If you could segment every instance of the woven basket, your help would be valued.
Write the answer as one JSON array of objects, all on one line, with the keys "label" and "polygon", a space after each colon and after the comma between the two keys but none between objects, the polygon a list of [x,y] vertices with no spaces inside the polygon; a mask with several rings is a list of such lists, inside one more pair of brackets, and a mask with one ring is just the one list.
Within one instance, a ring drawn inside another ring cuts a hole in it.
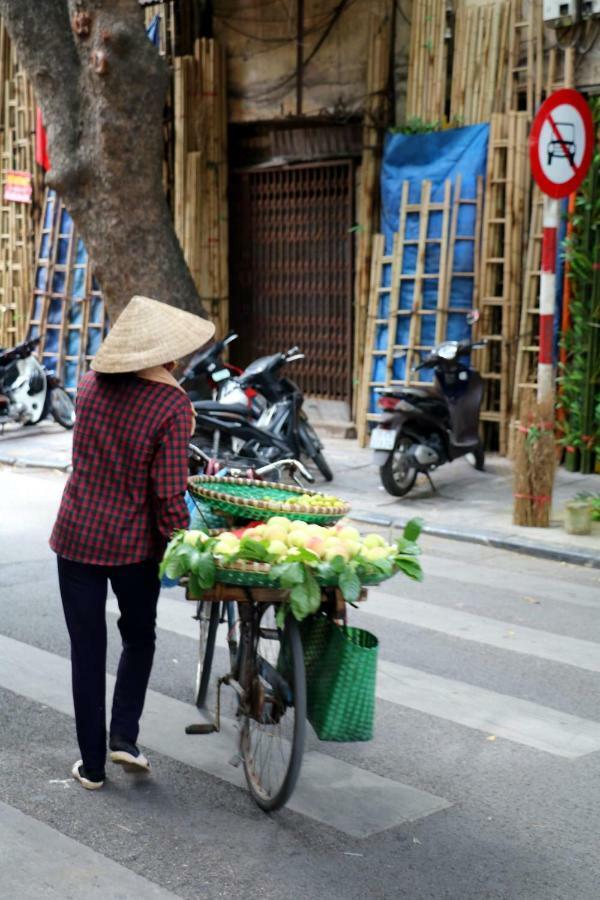
[{"label": "woven basket", "polygon": [[[216,581],[223,583],[250,587],[254,586],[263,587],[271,587],[275,589],[280,589],[278,582],[272,581],[269,576],[271,567],[269,564],[243,560],[239,560],[232,563],[218,563],[217,568]],[[336,573],[328,578],[324,578],[315,573],[316,581],[323,587],[338,587],[338,577]],[[382,575],[368,579],[363,582],[366,586],[379,584],[389,576]]]},{"label": "woven basket", "polygon": [[307,717],[320,740],[343,742],[367,741],[372,739],[374,728],[376,673],[378,652],[378,640],[374,635],[362,629],[339,626],[322,614],[309,618],[300,624],[300,629],[304,651],[307,687]]},{"label": "woven basket", "polygon": [[269,579],[270,566],[263,563],[248,561],[239,561],[229,564],[221,563],[217,566],[216,573],[216,581],[221,583],[247,587],[277,587]]},{"label": "woven basket", "polygon": [[277,483],[253,481],[241,479],[199,475],[189,479],[188,489],[195,498],[201,499],[209,505],[214,512],[249,520],[265,520],[276,514],[294,520],[299,520],[323,525],[332,524],[350,512],[350,505],[340,501],[339,505],[328,507],[319,507],[317,512],[314,507],[298,502],[289,502],[296,495],[301,496],[305,494],[318,495],[318,492],[310,491],[294,486]]}]

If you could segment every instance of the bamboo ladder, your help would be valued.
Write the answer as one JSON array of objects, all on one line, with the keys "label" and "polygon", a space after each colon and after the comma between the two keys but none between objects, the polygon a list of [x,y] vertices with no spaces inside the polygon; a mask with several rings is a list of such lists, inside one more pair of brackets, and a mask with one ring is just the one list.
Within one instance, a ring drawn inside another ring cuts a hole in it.
[{"label": "bamboo ladder", "polygon": [[[460,177],[453,187],[450,181],[445,182],[442,202],[431,202],[431,184],[423,181],[419,203],[409,203],[409,182],[402,184],[398,232],[394,236],[392,250],[385,256],[382,236],[376,236],[373,246],[373,260],[366,337],[365,368],[357,410],[357,426],[361,443],[365,444],[369,422],[376,421],[380,416],[369,411],[372,394],[383,389],[422,384],[420,378],[412,373],[413,364],[447,336],[448,315],[466,314],[472,306],[458,307],[451,304],[451,292],[454,279],[470,279],[473,283],[473,298],[477,297],[479,273],[477,266],[483,190],[482,179],[478,179],[475,198],[463,196]],[[455,266],[455,252],[458,242],[473,242],[473,271],[460,270]],[[473,234],[461,234],[458,226],[460,209],[470,206],[475,210]],[[422,340],[423,320],[435,316],[435,336],[429,345]],[[433,281],[436,288],[436,303],[424,308],[424,284]],[[437,245],[439,253],[439,264],[435,271],[428,271],[425,254]],[[405,272],[405,257],[407,247],[416,247],[415,271]],[[440,236],[428,236],[431,213],[440,214]],[[408,216],[419,216],[417,238],[407,238]],[[411,307],[401,307],[401,289],[409,285],[413,288]],[[399,325],[402,320],[408,320],[408,339],[401,344],[397,339]],[[393,367],[398,360],[404,360],[404,377],[395,377]],[[375,378],[374,371],[377,362],[384,360],[383,375]],[[385,346],[374,346],[386,334]],[[389,269],[389,279],[383,275]]]},{"label": "bamboo ladder", "polygon": [[520,262],[523,250],[523,229],[527,206],[527,113],[510,113],[505,115],[494,114],[491,121],[482,241],[481,270],[480,320],[475,330],[477,340],[487,340],[487,347],[475,353],[475,361],[484,379],[485,387],[481,419],[487,431],[493,429],[501,453],[507,452],[511,401],[512,367],[520,305]]}]

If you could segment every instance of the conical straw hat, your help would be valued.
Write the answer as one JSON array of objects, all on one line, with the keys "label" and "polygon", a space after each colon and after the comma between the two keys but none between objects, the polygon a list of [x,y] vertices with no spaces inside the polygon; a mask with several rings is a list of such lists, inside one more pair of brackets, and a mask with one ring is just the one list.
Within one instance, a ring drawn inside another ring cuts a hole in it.
[{"label": "conical straw hat", "polygon": [[134,296],[118,318],[92,361],[91,366],[97,372],[109,374],[132,372],[178,360],[188,355],[208,342],[213,336],[215,329],[212,323],[199,316],[143,296]]}]

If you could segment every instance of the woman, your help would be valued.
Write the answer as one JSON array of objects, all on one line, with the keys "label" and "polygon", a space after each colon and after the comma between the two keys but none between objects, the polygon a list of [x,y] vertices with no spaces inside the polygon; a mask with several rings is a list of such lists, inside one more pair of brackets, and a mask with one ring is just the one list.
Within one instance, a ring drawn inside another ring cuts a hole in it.
[{"label": "woman", "polygon": [[149,772],[150,764],[137,746],[138,729],[154,655],[156,607],[159,593],[158,562],[172,532],[189,524],[184,496],[187,478],[187,446],[193,427],[193,411],[189,400],[172,375],[173,361],[192,353],[211,339],[215,327],[202,318],[147,298],[134,296],[116,322],[79,385],[73,449],[73,470],[66,487],[49,544],[58,556],[58,574],[64,613],[71,641],[72,678],[77,736],[82,759],[76,762],[71,773],[86,789],[98,789],[104,784],[106,749],[105,683],[107,637],[105,607],[109,581],[118,600],[122,650],[113,698],[109,735],[110,759],[130,771]]}]

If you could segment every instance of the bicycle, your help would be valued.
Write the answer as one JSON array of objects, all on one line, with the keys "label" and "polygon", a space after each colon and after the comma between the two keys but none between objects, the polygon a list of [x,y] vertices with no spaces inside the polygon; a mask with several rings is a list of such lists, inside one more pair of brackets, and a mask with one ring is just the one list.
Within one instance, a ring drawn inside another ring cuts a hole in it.
[{"label": "bicycle", "polygon": [[276,625],[275,618],[278,604],[284,600],[285,592],[267,588],[245,588],[218,584],[199,601],[204,609],[210,607],[208,614],[200,619],[208,624],[201,636],[196,684],[196,698],[198,707],[205,709],[215,650],[217,629],[220,620],[227,621],[232,634],[231,616],[238,607],[239,640],[228,639],[230,671],[217,680],[216,714],[213,722],[192,724],[185,731],[189,734],[209,734],[220,730],[222,686],[232,687],[237,697],[236,717],[239,722],[239,751],[250,793],[259,806],[266,811],[275,811],[286,803],[295,787],[301,767],[306,733],[306,684],[303,649],[298,624],[292,615],[288,615],[283,630]]},{"label": "bicycle", "polygon": [[[240,754],[251,795],[263,810],[272,811],[284,805],[293,791],[300,771],[306,732],[306,686],[302,646],[297,621],[288,615],[283,631],[276,626],[275,619],[276,607],[284,598],[285,592],[265,588],[255,589],[219,585],[196,601],[196,619],[199,624],[198,660],[194,680],[194,697],[197,708],[206,709],[219,623],[227,623],[227,641],[230,671],[218,680],[216,717],[214,723],[197,723],[188,727],[187,734],[207,734],[219,730],[221,689],[225,685],[232,687],[238,698],[236,716],[240,723]],[[261,480],[275,471],[302,485],[300,479],[313,480],[302,464],[295,460],[282,460],[253,470],[228,469],[227,474]],[[239,627],[239,640],[235,629]]]}]

